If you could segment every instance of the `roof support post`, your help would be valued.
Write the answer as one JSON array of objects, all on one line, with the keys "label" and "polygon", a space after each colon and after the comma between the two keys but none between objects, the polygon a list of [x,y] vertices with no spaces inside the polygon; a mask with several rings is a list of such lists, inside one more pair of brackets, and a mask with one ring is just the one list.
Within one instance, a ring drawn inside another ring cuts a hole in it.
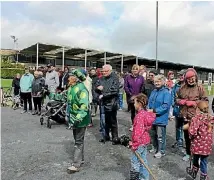
[{"label": "roof support post", "polygon": [[123,55],[122,53],[121,60],[121,73],[123,73],[123,62],[124,60]]},{"label": "roof support post", "polygon": [[85,51],[85,71],[87,67],[87,48]]},{"label": "roof support post", "polygon": [[106,65],[106,52],[104,52],[104,65]]},{"label": "roof support post", "polygon": [[138,56],[136,56],[136,63],[138,66]]},{"label": "roof support post", "polygon": [[37,43],[37,49],[36,62],[36,68],[38,69],[39,64],[38,60],[39,62],[39,43]]},{"label": "roof support post", "polygon": [[64,68],[65,62],[64,64],[65,58],[65,49],[63,45],[62,52],[62,69],[64,72]]}]

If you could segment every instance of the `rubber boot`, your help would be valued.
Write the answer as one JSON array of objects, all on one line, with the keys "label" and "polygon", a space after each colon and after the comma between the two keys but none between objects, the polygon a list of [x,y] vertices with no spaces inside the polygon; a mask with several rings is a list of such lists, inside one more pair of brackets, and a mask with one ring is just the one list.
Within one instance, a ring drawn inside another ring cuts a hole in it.
[{"label": "rubber boot", "polygon": [[130,172],[130,180],[139,180],[139,172],[131,171]]},{"label": "rubber boot", "polygon": [[200,176],[200,180],[208,180],[208,178],[207,174],[205,174],[201,172]]},{"label": "rubber boot", "polygon": [[187,167],[186,170],[187,174],[193,179],[196,179],[199,168],[198,168],[194,166],[191,168],[192,167]]}]

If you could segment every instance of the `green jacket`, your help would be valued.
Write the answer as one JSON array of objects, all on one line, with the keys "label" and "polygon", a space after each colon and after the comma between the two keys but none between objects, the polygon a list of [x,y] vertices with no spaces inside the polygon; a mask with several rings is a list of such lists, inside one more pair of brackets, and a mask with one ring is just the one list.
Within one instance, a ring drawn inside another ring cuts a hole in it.
[{"label": "green jacket", "polygon": [[69,108],[69,120],[71,124],[73,124],[74,127],[84,127],[88,126],[90,122],[89,109],[89,94],[86,88],[83,83],[77,83],[76,85],[69,87],[67,94],[67,100]]}]

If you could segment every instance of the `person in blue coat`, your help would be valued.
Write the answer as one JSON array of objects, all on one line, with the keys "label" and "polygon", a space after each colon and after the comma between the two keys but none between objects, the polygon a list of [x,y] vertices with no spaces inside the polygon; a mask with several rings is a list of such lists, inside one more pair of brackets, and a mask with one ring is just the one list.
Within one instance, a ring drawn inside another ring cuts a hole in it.
[{"label": "person in blue coat", "polygon": [[155,88],[152,92],[149,98],[148,105],[148,111],[156,113],[156,118],[153,124],[151,131],[151,135],[152,143],[154,148],[153,148],[149,151],[152,152],[156,150],[156,152],[154,156],[156,158],[160,158],[164,156],[165,156],[166,138],[166,127],[168,124],[168,120],[170,108],[172,101],[171,94],[169,90],[165,85],[165,77],[162,75],[158,75],[154,77]]},{"label": "person in blue coat", "polygon": [[172,146],[172,148],[178,148],[182,150],[183,146],[183,128],[184,122],[183,124],[183,119],[180,115],[180,109],[179,105],[176,104],[176,99],[177,93],[179,89],[184,83],[184,78],[185,70],[181,70],[181,71],[177,73],[178,77],[178,81],[174,86],[172,89],[172,100],[173,114],[175,121],[175,127],[176,137],[176,141]]}]

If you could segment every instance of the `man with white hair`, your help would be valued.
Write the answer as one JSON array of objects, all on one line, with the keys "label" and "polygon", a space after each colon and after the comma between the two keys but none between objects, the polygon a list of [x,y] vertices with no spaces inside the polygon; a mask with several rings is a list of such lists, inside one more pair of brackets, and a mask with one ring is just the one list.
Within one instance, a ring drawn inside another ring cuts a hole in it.
[{"label": "man with white hair", "polygon": [[97,82],[96,87],[96,91],[100,94],[99,99],[102,99],[104,107],[105,113],[105,132],[106,136],[99,141],[105,143],[105,141],[109,141],[110,139],[109,133],[111,130],[112,136],[112,144],[114,145],[119,144],[118,131],[117,117],[118,103],[119,84],[119,80],[117,75],[115,74],[117,73],[112,72],[112,66],[108,64],[107,64],[103,66],[103,77],[98,81]]}]

